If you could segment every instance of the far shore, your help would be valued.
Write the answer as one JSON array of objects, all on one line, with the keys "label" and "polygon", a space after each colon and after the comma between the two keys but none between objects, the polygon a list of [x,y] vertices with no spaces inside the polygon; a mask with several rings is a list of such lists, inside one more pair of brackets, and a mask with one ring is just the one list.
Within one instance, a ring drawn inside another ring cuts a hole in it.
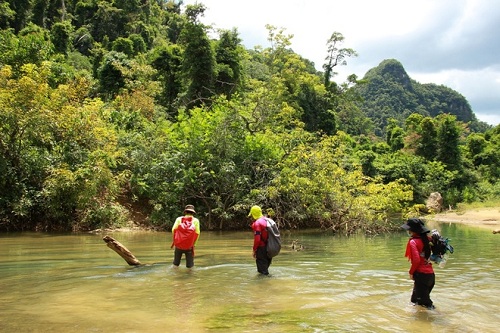
[{"label": "far shore", "polygon": [[494,208],[489,207],[485,208],[471,208],[464,211],[446,211],[425,217],[426,220],[431,221],[457,223],[484,228],[494,231],[498,231],[500,234],[500,208]]},{"label": "far shore", "polygon": [[[437,214],[427,215],[423,217],[429,228],[433,228],[433,222],[446,223],[456,223],[478,227],[490,230],[495,233],[500,234],[500,207],[485,207],[483,208],[471,208],[464,210],[448,210]],[[90,232],[93,233],[112,232],[151,231],[156,231],[152,228],[146,228],[134,225],[131,222],[129,226],[113,229],[97,229]]]}]

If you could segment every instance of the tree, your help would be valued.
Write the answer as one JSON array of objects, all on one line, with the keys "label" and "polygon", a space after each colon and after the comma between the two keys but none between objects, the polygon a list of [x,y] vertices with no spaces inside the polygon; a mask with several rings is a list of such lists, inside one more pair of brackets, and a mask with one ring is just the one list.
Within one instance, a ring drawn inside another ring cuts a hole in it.
[{"label": "tree", "polygon": [[391,118],[387,126],[387,137],[386,142],[389,146],[393,152],[402,149],[404,146],[404,132],[402,128],[397,125],[397,121],[396,120]]},{"label": "tree", "polygon": [[45,61],[40,67],[32,64],[24,65],[21,69],[21,76],[17,79],[9,66],[3,66],[0,72],[0,168],[2,172],[0,176],[0,184],[3,195],[0,201],[0,217],[2,228],[17,230],[40,228],[38,230],[71,230],[74,222],[84,229],[112,223],[121,216],[119,205],[114,203],[119,187],[121,175],[112,173],[111,169],[115,163],[116,153],[116,137],[111,126],[106,123],[109,116],[103,107],[103,102],[87,100],[90,84],[84,77],[52,89],[48,83],[51,64]]},{"label": "tree", "polygon": [[338,123],[339,129],[349,134],[354,136],[363,135],[367,135],[373,132],[373,123],[363,112],[356,104],[352,103],[342,103],[336,116]]},{"label": "tree", "polygon": [[[498,148],[500,145],[500,140],[498,140],[496,136],[485,135],[476,133],[473,133],[466,138],[466,148],[467,157],[471,160],[473,165],[480,173],[483,179],[488,181],[489,183],[494,184],[498,181],[500,174],[500,151]],[[491,140],[486,140],[487,137]]]},{"label": "tree", "polygon": [[388,143],[391,148],[392,151],[397,151],[403,148],[404,146],[404,135],[405,135],[404,131],[401,127],[397,126],[392,129],[390,135],[390,142]]},{"label": "tree", "polygon": [[54,46],[55,52],[65,55],[70,51],[70,47],[72,46],[71,41],[72,30],[73,28],[71,24],[67,21],[61,22],[56,23],[52,26],[50,34],[51,34],[51,41]]},{"label": "tree", "polygon": [[167,39],[170,43],[177,44],[182,30],[187,20],[185,16],[181,15],[181,7],[183,3],[182,1],[177,2],[175,1],[168,1],[165,6],[165,12],[166,34]]},{"label": "tree", "polygon": [[89,30],[85,27],[81,27],[75,32],[73,36],[72,47],[79,52],[85,56],[90,56],[91,54],[92,49],[94,45],[94,40]]},{"label": "tree", "polygon": [[306,131],[315,132],[320,132],[329,135],[336,134],[337,126],[335,115],[331,108],[327,95],[322,86],[314,85],[309,82],[305,82],[301,84],[297,94],[298,103],[302,110],[303,111],[301,119],[305,124]]},{"label": "tree", "polygon": [[98,71],[99,85],[99,89],[102,94],[108,99],[109,99],[117,95],[121,89],[125,87],[125,83],[124,70],[129,65],[129,61],[127,57],[124,53],[112,51],[106,54]]},{"label": "tree", "polygon": [[217,64],[217,77],[215,83],[216,92],[220,94],[225,94],[228,98],[241,87],[243,82],[243,67],[242,69],[243,51],[241,45],[240,46],[241,40],[238,36],[237,30],[233,29],[232,31],[224,30],[220,32],[220,37],[215,46],[215,60]]},{"label": "tree", "polygon": [[128,38],[118,37],[112,44],[112,50],[116,52],[120,52],[127,55],[128,56],[133,56],[134,52],[134,45],[132,41]]},{"label": "tree", "polygon": [[421,156],[430,161],[434,160],[436,158],[438,150],[438,134],[433,119],[429,117],[426,117],[421,120],[420,127],[420,137],[418,140],[417,148],[415,153],[419,156]]},{"label": "tree", "polygon": [[468,136],[466,141],[467,151],[468,154],[471,159],[474,160],[476,156],[482,153],[486,147],[487,146],[487,142],[484,137],[484,135],[476,133],[472,133],[472,134]]},{"label": "tree", "polygon": [[114,0],[113,2],[116,7],[123,10],[125,15],[130,17],[132,20],[136,18],[140,14],[141,8],[141,0]]},{"label": "tree", "polygon": [[193,5],[188,5],[185,10],[185,15],[188,21],[192,24],[196,25],[200,25],[199,18],[204,16],[205,10],[206,12],[206,6],[201,3],[197,3]]},{"label": "tree", "polygon": [[370,177],[375,177],[376,175],[376,169],[373,164],[376,158],[376,154],[372,151],[368,150],[363,150],[358,153],[358,155],[361,165],[363,174]]},{"label": "tree", "polygon": [[49,33],[48,31],[32,24],[30,24],[16,35],[9,30],[0,31],[0,39],[2,42],[0,45],[0,50],[5,51],[0,53],[0,62],[3,64],[10,65],[16,74],[24,64],[34,64],[41,65],[42,61],[49,60],[54,53],[54,47],[50,40]]},{"label": "tree", "polygon": [[106,40],[113,41],[126,31],[125,26],[126,20],[124,19],[122,10],[115,7],[110,2],[104,1],[98,2],[98,10],[93,14],[91,27],[92,37],[99,42],[103,42]]},{"label": "tree", "polygon": [[47,9],[49,5],[49,1],[47,0],[35,0],[33,4],[32,12],[33,14],[32,22],[41,27],[46,28],[47,28]]},{"label": "tree", "polygon": [[[181,33],[180,42],[184,48],[183,59],[183,75],[184,83],[187,88],[186,94],[183,99],[185,104],[188,108],[192,108],[208,102],[209,98],[214,95],[215,67],[215,56],[209,39],[205,30],[204,26],[200,24],[196,24],[196,16],[190,12],[191,20],[184,28]],[[196,10],[194,13],[198,13]]]},{"label": "tree", "polygon": [[327,55],[325,59],[326,63],[323,65],[324,73],[324,84],[327,89],[330,86],[332,77],[337,73],[332,72],[336,66],[341,65],[346,65],[347,63],[346,58],[350,57],[357,56],[357,54],[353,49],[347,48],[339,48],[343,43],[345,38],[342,34],[338,32],[334,32],[330,37],[327,42]]},{"label": "tree", "polygon": [[439,117],[439,125],[437,135],[438,141],[437,160],[445,164],[449,170],[461,170],[462,168],[460,146],[460,139],[462,131],[459,125],[456,121],[456,117],[449,115],[443,115]]},{"label": "tree", "polygon": [[98,2],[96,1],[86,0],[88,1],[82,0],[84,1],[78,1],[75,6],[73,13],[74,17],[74,20],[76,28],[88,28],[87,26],[91,24],[93,16],[98,9]]},{"label": "tree", "polygon": [[160,82],[163,91],[157,96],[158,103],[166,108],[168,113],[174,120],[177,116],[179,103],[177,101],[179,95],[182,91],[182,48],[178,45],[171,45],[163,47],[159,47],[153,50],[153,60],[151,64],[156,70],[155,79]]},{"label": "tree", "polygon": [[378,180],[367,177],[362,173],[360,168],[351,165],[347,166],[340,162],[346,155],[350,155],[350,137],[340,132],[337,136],[326,137],[315,145],[305,144],[298,144],[291,153],[284,158],[277,177],[272,182],[269,188],[269,194],[276,212],[281,221],[285,221],[293,226],[314,227],[320,227],[340,233],[350,234],[358,230],[370,230],[374,231],[391,229],[391,225],[384,222],[392,212],[399,211],[406,202],[412,199],[411,187],[398,180],[383,184]]},{"label": "tree", "polygon": [[133,54],[135,55],[146,52],[147,48],[147,45],[143,37],[139,34],[130,34],[128,38],[132,41],[133,45]]},{"label": "tree", "polygon": [[29,21],[28,19],[30,14],[31,4],[31,0],[9,0],[5,2],[8,3],[9,7],[14,13],[14,17],[12,18],[11,12],[2,5],[7,15],[10,19],[5,23],[9,24],[9,27],[13,28],[15,33],[20,32],[26,25]]},{"label": "tree", "polygon": [[0,29],[8,29],[10,26],[10,22],[12,22],[16,16],[16,12],[10,8],[8,0],[4,2],[0,3]]}]

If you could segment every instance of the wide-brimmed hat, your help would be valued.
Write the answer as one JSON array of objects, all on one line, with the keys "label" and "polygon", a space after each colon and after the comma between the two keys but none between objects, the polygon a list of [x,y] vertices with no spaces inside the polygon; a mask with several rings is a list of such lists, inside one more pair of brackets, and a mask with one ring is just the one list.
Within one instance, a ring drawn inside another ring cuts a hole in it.
[{"label": "wide-brimmed hat", "polygon": [[185,210],[184,208],[184,212],[189,212],[194,214],[196,213],[195,209],[193,205],[186,205]]},{"label": "wide-brimmed hat", "polygon": [[430,231],[429,229],[425,227],[424,223],[421,219],[415,218],[411,218],[407,220],[405,224],[401,225],[401,228],[415,232],[419,234],[431,232]]}]

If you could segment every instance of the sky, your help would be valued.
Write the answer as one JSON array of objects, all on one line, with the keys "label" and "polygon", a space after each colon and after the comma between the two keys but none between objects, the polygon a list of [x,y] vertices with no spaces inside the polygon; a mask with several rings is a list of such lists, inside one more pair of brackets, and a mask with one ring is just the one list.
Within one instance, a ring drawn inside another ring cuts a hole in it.
[{"label": "sky", "polygon": [[357,57],[347,59],[347,65],[335,69],[338,74],[332,79],[341,83],[352,73],[362,78],[368,70],[379,65],[384,59],[396,59],[401,63],[411,78],[421,83],[442,84],[458,92],[467,99],[478,119],[492,125],[500,125],[500,0],[184,0],[184,5],[202,3],[207,8],[201,22],[210,24],[216,29],[237,29],[245,47],[252,49],[256,46],[268,47],[266,23],[285,30],[285,35],[293,35],[291,48],[294,52],[315,63],[316,69],[321,70],[327,53],[327,41],[334,32],[340,32],[345,39],[341,47],[354,49],[358,53]]}]

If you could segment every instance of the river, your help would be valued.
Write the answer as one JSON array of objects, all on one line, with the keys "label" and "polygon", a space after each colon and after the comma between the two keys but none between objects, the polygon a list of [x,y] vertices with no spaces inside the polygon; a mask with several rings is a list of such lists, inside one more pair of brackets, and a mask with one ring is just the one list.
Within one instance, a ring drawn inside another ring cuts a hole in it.
[{"label": "river", "polygon": [[[436,285],[431,295],[437,310],[428,310],[409,304],[412,282],[408,277],[409,264],[404,256],[408,236],[403,232],[389,235],[340,237],[318,231],[282,231],[284,248],[271,264],[269,277],[258,276],[251,253],[252,232],[203,232],[196,250],[195,267],[191,270],[186,269],[184,258],[179,269],[172,268],[173,252],[170,248],[171,234],[156,232],[116,232],[107,234],[124,244],[145,266],[129,267],[120,256],[106,246],[102,239],[105,234],[71,234],[15,233],[0,234],[0,332],[191,332],[497,332],[500,321],[500,263],[498,259],[500,236],[483,229],[457,224],[435,224],[441,233],[450,238],[455,250],[444,268],[435,267]],[[288,246],[296,239],[305,248],[297,252]]]}]

